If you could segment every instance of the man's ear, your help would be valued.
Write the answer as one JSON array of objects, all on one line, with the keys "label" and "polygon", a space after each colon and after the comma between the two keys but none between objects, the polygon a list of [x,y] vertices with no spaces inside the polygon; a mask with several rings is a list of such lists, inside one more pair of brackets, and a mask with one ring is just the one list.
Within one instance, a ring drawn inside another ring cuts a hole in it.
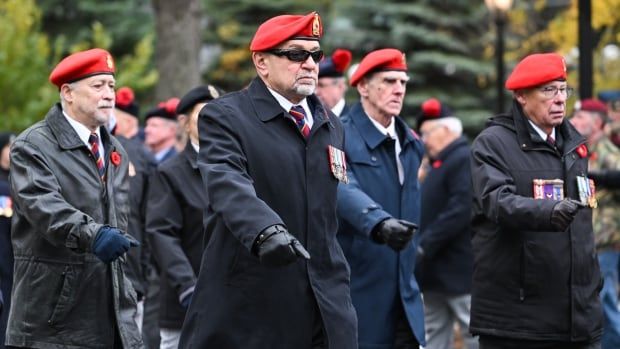
[{"label": "man's ear", "polygon": [[72,102],[73,100],[73,88],[68,84],[63,84],[60,89],[60,93],[63,97],[64,100],[68,102]]},{"label": "man's ear", "polygon": [[267,57],[265,53],[263,52],[252,52],[252,59],[258,73],[261,77],[267,77],[268,75],[268,66]]},{"label": "man's ear", "polygon": [[366,98],[368,95],[368,79],[365,77],[364,77],[357,83],[356,87],[360,96],[364,98]]},{"label": "man's ear", "polygon": [[522,106],[526,104],[526,100],[527,100],[525,96],[526,92],[525,90],[518,90],[514,91],[513,95],[520,105],[522,105]]}]

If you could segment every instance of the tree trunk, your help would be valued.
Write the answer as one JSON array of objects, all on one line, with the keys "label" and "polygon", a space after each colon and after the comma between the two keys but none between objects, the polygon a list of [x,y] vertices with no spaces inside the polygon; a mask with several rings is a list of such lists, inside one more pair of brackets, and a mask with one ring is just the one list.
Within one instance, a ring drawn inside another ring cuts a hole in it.
[{"label": "tree trunk", "polygon": [[156,102],[162,101],[172,97],[180,98],[190,89],[201,83],[201,74],[199,70],[199,55],[201,43],[201,14],[200,0],[151,0],[155,15],[156,36],[155,61],[159,74],[159,80],[155,93]]}]

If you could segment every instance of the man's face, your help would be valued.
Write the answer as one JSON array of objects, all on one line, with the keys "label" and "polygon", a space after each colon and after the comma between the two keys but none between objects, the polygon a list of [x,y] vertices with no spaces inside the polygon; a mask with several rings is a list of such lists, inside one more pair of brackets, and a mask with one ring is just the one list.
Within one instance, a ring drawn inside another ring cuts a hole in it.
[{"label": "man's face", "polygon": [[166,142],[176,138],[177,126],[177,122],[159,117],[155,116],[150,118],[146,121],[145,130],[145,144],[150,147],[158,146]]},{"label": "man's face", "polygon": [[425,146],[427,152],[430,158],[434,158],[442,151],[445,146],[445,140],[448,136],[448,128],[440,122],[436,120],[431,120],[424,122],[420,128],[420,132],[421,138]]},{"label": "man's face", "polygon": [[346,91],[346,85],[345,81],[343,77],[323,77],[318,80],[318,84],[316,90],[316,94],[325,106],[329,109],[331,109],[343,98]]},{"label": "man's face", "polygon": [[115,84],[115,80],[114,76],[106,74],[101,74],[86,78],[70,84],[66,84],[61,87],[61,92],[66,102],[69,114],[79,122],[92,129],[96,128],[103,125],[107,125],[114,110],[115,95],[114,90]]},{"label": "man's face", "polygon": [[567,83],[563,81],[554,81],[534,88],[518,91],[514,94],[521,105],[526,116],[539,127],[549,134],[553,128],[561,124],[565,115],[566,107],[566,102],[568,98],[567,91]]},{"label": "man's face", "polygon": [[[266,52],[255,52],[254,62],[259,73],[267,85],[269,87],[282,95],[293,103],[297,103],[307,96],[311,95],[315,90],[318,78],[318,62],[315,62],[311,56],[301,62],[297,62],[290,60],[285,56],[279,56]],[[289,40],[277,47],[280,50],[305,50],[311,52],[321,50],[318,41],[308,40]]]},{"label": "man's face", "polygon": [[385,118],[399,115],[402,109],[407,83],[409,78],[406,72],[398,71],[386,71],[375,73],[368,77],[362,79],[357,86],[362,99],[366,101],[364,105],[366,113],[375,118],[380,117]]},{"label": "man's face", "polygon": [[581,135],[587,138],[589,137],[598,130],[602,128],[602,122],[599,117],[592,112],[580,110],[576,111],[569,121]]}]

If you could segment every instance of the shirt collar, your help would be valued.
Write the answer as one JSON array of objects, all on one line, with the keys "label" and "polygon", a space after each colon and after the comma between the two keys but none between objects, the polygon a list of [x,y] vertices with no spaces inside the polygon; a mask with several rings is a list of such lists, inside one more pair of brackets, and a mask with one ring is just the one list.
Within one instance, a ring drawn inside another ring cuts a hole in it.
[{"label": "shirt collar", "polygon": [[[89,139],[92,132],[84,125],[71,117],[67,114],[65,110],[63,110],[63,114],[69,123],[76,132],[78,136],[82,142],[90,148]],[[98,136],[100,145],[101,145],[101,141],[100,128],[97,128],[95,132]]]},{"label": "shirt collar", "polygon": [[[545,141],[547,140],[547,134],[540,128],[534,123],[529,119],[527,120],[544,142]],[[556,139],[555,134],[555,128],[553,128],[551,133],[550,135],[554,140]]]},{"label": "shirt collar", "polygon": [[374,119],[372,117],[368,116],[368,117],[373,124],[380,132],[386,136],[388,136],[388,135],[393,139],[399,140],[398,139],[395,129],[395,124],[394,117],[391,118],[390,123],[386,128]]},{"label": "shirt collar", "polygon": [[340,116],[345,106],[345,99],[343,98],[338,102],[336,104],[331,110],[335,115]]},{"label": "shirt collar", "polygon": [[293,105],[298,105],[302,106],[306,113],[307,123],[311,124],[313,120],[312,115],[308,103],[307,98],[304,98],[299,104],[294,104],[287,99],[283,96],[271,88],[267,87],[269,91],[286,112],[288,113]]}]

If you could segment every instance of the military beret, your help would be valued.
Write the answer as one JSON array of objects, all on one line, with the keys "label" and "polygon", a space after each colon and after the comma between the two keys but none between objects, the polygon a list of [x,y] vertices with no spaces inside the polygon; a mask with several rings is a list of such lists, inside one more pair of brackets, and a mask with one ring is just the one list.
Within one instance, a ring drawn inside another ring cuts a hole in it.
[{"label": "military beret", "polygon": [[434,120],[441,118],[454,116],[454,114],[450,107],[435,98],[430,98],[423,102],[421,106],[421,110],[417,117],[417,128],[419,129],[425,121]]},{"label": "military beret", "polygon": [[362,60],[351,78],[350,83],[351,86],[356,86],[361,79],[368,74],[378,71],[407,71],[407,67],[404,53],[394,48],[387,48],[369,52]]},{"label": "military beret", "polygon": [[176,114],[185,114],[191,111],[191,110],[196,104],[210,101],[217,98],[224,93],[222,90],[212,85],[209,84],[196,87],[192,89],[182,97],[176,109]]},{"label": "military beret", "polygon": [[116,91],[115,106],[116,108],[121,110],[135,117],[139,117],[139,104],[136,102],[134,93],[132,89],[128,87],[121,87]]},{"label": "military beret", "polygon": [[311,40],[318,40],[321,38],[323,31],[321,19],[317,12],[312,12],[304,16],[300,15],[283,15],[274,17],[261,24],[257,30],[251,42],[250,47],[250,51],[264,51],[275,47],[285,41],[294,39]]},{"label": "military beret", "polygon": [[4,132],[0,132],[0,150],[2,150],[5,146],[9,144],[14,140],[15,136],[15,134],[11,132],[5,131]]},{"label": "military beret", "polygon": [[177,115],[176,110],[180,100],[176,98],[171,98],[164,102],[160,102],[156,107],[148,111],[145,116],[145,121],[152,117],[158,117],[170,120],[177,121]]},{"label": "military beret", "polygon": [[336,49],[331,56],[324,59],[320,61],[319,66],[319,78],[326,77],[340,77],[344,76],[344,72],[350,64],[352,59],[352,55],[351,51],[344,49]]},{"label": "military beret", "polygon": [[607,114],[607,107],[604,103],[599,100],[595,99],[583,99],[585,100],[581,100],[577,109],[585,111],[598,112],[603,114]]},{"label": "military beret", "polygon": [[61,60],[53,70],[49,77],[49,81],[60,88],[64,83],[69,83],[95,75],[102,74],[115,74],[115,68],[113,59],[108,51],[98,48],[88,50],[75,53]]},{"label": "military beret", "polygon": [[527,56],[517,64],[512,72],[506,81],[505,86],[508,90],[519,90],[519,89],[535,87],[551,81],[560,80],[566,80],[567,74],[566,66],[564,58],[560,55],[555,53],[545,53],[543,54],[532,54]]},{"label": "military beret", "polygon": [[620,101],[620,90],[604,90],[606,91],[601,91],[598,93],[598,97],[601,101],[605,102],[609,102]]}]

